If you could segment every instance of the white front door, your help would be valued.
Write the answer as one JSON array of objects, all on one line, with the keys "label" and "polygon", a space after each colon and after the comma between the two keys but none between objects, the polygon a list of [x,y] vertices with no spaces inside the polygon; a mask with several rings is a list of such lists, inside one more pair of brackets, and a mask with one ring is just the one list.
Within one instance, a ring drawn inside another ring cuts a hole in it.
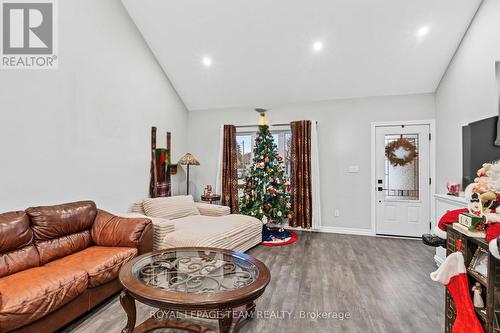
[{"label": "white front door", "polygon": [[[424,233],[429,233],[430,227],[430,125],[401,125],[399,126],[377,126],[375,132],[375,177],[376,193],[375,197],[376,213],[376,234],[415,237],[419,237]],[[387,155],[388,150],[393,158],[391,162]],[[415,153],[413,160],[411,153],[414,147]]]}]

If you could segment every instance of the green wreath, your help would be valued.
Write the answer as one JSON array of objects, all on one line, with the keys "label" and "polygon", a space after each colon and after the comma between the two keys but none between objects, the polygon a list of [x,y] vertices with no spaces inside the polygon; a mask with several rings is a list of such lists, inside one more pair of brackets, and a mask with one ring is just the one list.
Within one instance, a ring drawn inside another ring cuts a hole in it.
[{"label": "green wreath", "polygon": [[[391,142],[385,147],[385,152],[386,156],[391,164],[391,165],[396,166],[403,166],[411,162],[415,159],[417,155],[416,146],[408,140],[404,138],[399,139]],[[396,151],[400,148],[402,148],[408,152],[404,158],[400,158],[396,155]]]}]

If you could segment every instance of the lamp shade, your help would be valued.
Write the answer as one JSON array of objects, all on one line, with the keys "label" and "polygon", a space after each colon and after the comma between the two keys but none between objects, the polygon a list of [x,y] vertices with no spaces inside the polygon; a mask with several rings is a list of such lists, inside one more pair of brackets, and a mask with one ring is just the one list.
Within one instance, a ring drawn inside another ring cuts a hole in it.
[{"label": "lamp shade", "polygon": [[190,153],[186,153],[178,162],[178,164],[183,165],[200,165],[199,161],[191,154]]}]

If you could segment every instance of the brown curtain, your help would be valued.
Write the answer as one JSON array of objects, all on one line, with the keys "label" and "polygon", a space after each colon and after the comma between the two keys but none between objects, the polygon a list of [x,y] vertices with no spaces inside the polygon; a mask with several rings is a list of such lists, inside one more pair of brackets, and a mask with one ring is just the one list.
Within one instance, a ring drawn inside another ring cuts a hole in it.
[{"label": "brown curtain", "polygon": [[311,170],[311,121],[305,120],[291,123],[292,140],[291,149],[291,181],[292,189],[291,193],[292,209],[294,212],[294,217],[291,224],[295,227],[311,228],[312,224],[312,193]]},{"label": "brown curtain", "polygon": [[224,125],[223,138],[223,148],[222,171],[222,199],[223,205],[230,207],[232,213],[238,213],[238,192],[237,169],[237,154],[236,131],[236,127],[233,125]]}]

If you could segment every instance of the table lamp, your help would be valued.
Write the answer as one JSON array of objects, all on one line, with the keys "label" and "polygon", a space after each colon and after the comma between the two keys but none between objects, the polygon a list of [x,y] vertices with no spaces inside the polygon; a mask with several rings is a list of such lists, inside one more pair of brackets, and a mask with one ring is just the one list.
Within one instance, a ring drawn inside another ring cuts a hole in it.
[{"label": "table lamp", "polygon": [[189,195],[189,173],[190,165],[200,165],[199,161],[191,154],[190,153],[186,153],[178,162],[178,164],[187,166],[187,195]]}]

